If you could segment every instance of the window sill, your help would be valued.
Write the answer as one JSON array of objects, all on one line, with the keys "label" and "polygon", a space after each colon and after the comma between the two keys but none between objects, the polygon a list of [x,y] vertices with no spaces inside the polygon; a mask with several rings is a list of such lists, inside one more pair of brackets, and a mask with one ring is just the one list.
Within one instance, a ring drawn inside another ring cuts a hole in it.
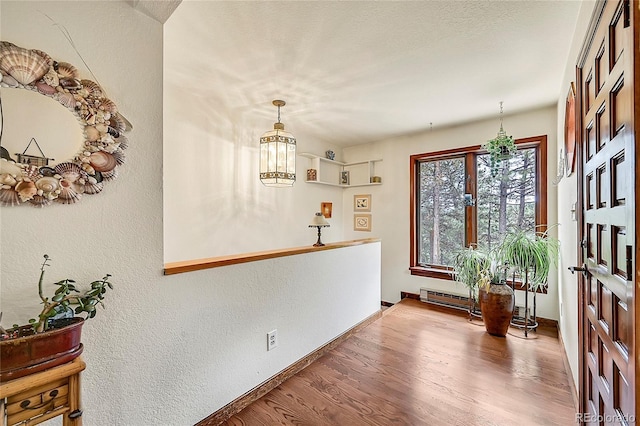
[{"label": "window sill", "polygon": [[[441,269],[431,268],[419,266],[413,266],[409,268],[411,275],[448,280],[450,281],[454,281],[451,271]],[[525,291],[524,285],[520,280],[516,280],[513,289],[516,291]],[[541,287],[537,289],[536,293],[543,294],[547,294],[548,290],[547,287]],[[507,280],[507,284],[511,285],[511,280]]]},{"label": "window sill", "polygon": [[453,277],[452,276],[451,271],[446,270],[442,269],[431,268],[419,266],[413,266],[409,268],[411,275],[441,279],[453,281]]}]

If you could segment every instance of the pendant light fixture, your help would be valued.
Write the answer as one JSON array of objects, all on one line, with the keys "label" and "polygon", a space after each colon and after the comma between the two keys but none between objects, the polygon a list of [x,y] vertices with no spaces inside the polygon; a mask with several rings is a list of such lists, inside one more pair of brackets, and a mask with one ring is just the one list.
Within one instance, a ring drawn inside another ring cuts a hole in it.
[{"label": "pendant light fixture", "polygon": [[274,125],[274,129],[263,134],[260,139],[260,180],[265,186],[274,187],[284,187],[291,186],[295,183],[296,155],[296,139],[292,134],[284,130],[284,124],[280,122],[280,108],[286,104],[284,100],[275,100],[272,102],[278,109],[278,120]]}]

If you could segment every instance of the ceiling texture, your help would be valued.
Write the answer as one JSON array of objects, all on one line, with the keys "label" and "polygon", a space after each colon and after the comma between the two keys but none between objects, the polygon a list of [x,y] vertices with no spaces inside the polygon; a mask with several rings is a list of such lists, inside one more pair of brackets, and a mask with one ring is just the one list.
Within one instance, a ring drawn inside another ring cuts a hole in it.
[{"label": "ceiling texture", "polygon": [[[282,120],[298,139],[311,138],[341,146],[349,146],[492,117],[498,122],[499,102],[504,101],[505,115],[556,103],[564,88],[560,87],[579,10],[583,2],[577,1],[337,1],[185,1],[164,2],[128,1],[132,6],[151,16],[159,9],[155,18],[165,23],[165,54],[179,55],[183,69],[172,70],[172,78],[179,77],[186,93],[210,99],[225,110],[257,115],[261,122],[275,122],[276,110],[271,104],[272,99],[283,99],[288,103],[282,110]],[[179,36],[179,40],[167,40],[167,24]]]}]

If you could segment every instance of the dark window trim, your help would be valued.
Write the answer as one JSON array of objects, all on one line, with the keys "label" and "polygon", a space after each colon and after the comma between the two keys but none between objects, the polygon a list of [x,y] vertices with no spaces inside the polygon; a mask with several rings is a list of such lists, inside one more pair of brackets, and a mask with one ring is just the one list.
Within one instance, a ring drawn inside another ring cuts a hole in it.
[{"label": "dark window trim", "polygon": [[[427,153],[415,154],[410,156],[410,265],[409,270],[412,275],[442,279],[453,281],[450,268],[439,266],[426,267],[418,264],[418,249],[416,236],[418,216],[416,187],[418,180],[419,166],[420,162],[427,159],[432,160],[440,158],[463,157],[473,157],[487,152],[479,145],[472,146]],[[537,229],[542,232],[546,231],[547,219],[547,135],[531,137],[515,140],[516,145],[521,148],[537,148],[537,155],[540,159],[536,163],[536,172],[538,177],[536,185],[536,202],[536,225],[545,225]],[[465,242],[468,246],[471,236],[477,234],[477,217],[470,210],[476,207],[469,206],[465,208],[473,220],[467,221],[465,233]],[[476,161],[466,161],[467,175],[476,176]],[[467,181],[467,190],[476,198],[476,187]]]}]

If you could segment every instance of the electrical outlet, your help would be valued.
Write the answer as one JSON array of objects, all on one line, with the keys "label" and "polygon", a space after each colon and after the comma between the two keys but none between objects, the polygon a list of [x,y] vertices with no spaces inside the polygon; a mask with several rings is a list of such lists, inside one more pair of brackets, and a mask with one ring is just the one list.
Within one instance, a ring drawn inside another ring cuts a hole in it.
[{"label": "electrical outlet", "polygon": [[272,331],[267,333],[267,350],[269,351],[276,348],[278,345],[277,333],[277,329],[272,330]]}]

